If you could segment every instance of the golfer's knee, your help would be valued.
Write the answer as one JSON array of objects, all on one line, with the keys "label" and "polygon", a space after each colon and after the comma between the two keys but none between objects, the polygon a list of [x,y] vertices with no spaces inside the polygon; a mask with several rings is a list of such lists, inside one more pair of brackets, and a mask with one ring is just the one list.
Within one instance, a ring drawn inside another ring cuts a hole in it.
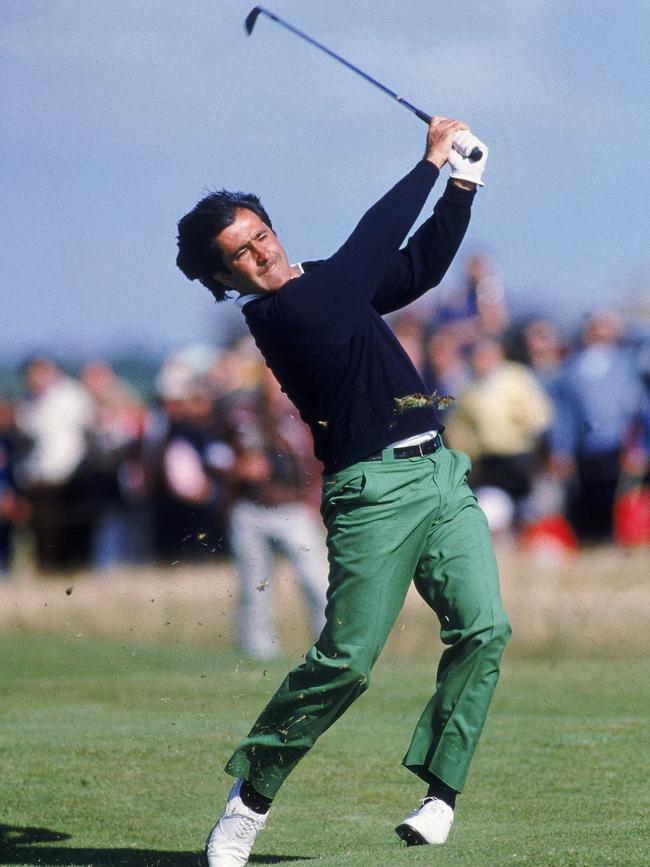
[{"label": "golfer's knee", "polygon": [[370,683],[370,678],[371,666],[362,660],[355,660],[354,658],[340,659],[339,669],[339,677],[349,690],[353,691],[357,695],[365,691],[368,687]]},{"label": "golfer's knee", "polygon": [[503,652],[511,634],[511,628],[507,617],[502,612],[495,616],[491,611],[489,616],[477,619],[472,626],[459,636],[458,647],[464,648],[466,653],[477,653],[482,656],[488,656],[495,659],[499,659]]},{"label": "golfer's knee", "polygon": [[364,692],[369,687],[370,681],[370,666],[351,666],[350,671],[350,675],[351,683],[355,685],[359,693]]},{"label": "golfer's knee", "polygon": [[372,664],[370,660],[340,648],[335,650],[331,647],[324,647],[320,640],[307,655],[308,666],[318,681],[325,682],[332,684],[339,683],[346,689],[350,689],[358,693],[365,691],[369,687]]},{"label": "golfer's knee", "polygon": [[511,636],[512,632],[511,626],[505,613],[502,612],[494,619],[489,630],[485,631],[484,644],[492,649],[493,652],[497,652],[500,656],[503,652],[507,643]]}]

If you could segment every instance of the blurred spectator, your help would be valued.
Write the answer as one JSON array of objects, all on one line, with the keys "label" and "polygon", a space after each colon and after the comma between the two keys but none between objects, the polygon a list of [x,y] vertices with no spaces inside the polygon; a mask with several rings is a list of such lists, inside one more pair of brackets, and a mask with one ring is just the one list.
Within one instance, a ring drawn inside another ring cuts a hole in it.
[{"label": "blurred spectator", "polygon": [[537,318],[528,322],[524,329],[524,344],[527,362],[548,394],[552,399],[557,390],[563,375],[563,366],[566,354],[565,347],[558,328],[549,319]]},{"label": "blurred spectator", "polygon": [[393,332],[401,344],[418,372],[423,375],[425,366],[424,343],[424,326],[421,320],[415,316],[409,313],[401,313],[390,322]]},{"label": "blurred spectator", "polygon": [[[452,330],[442,328],[436,331],[428,339],[425,349],[425,382],[430,393],[458,399],[470,384],[471,380],[471,370],[461,352],[458,338]],[[446,408],[439,408],[439,415],[442,421],[447,425],[447,420],[453,411],[453,404]]]},{"label": "blurred spectator", "polygon": [[438,325],[454,330],[462,348],[468,348],[480,338],[487,336],[497,338],[502,336],[509,322],[504,286],[495,263],[485,253],[477,252],[467,258],[464,282],[460,290],[441,302],[438,312]]},{"label": "blurred spectator", "polygon": [[211,456],[223,446],[219,420],[215,411],[215,391],[210,375],[218,354],[207,347],[192,347],[169,357],[163,366],[157,382],[161,403],[160,410],[152,415],[145,437],[144,451],[153,518],[156,553],[161,562],[168,564],[190,559],[195,560],[223,552],[223,510],[222,487],[211,468]]},{"label": "blurred spectator", "polygon": [[[532,490],[522,510],[523,526],[522,541],[525,548],[543,562],[561,562],[572,556],[577,548],[577,541],[574,531],[566,517],[567,504],[565,486],[549,470],[549,444],[547,431],[542,437],[539,469],[534,476]],[[529,321],[523,329],[523,347],[525,359],[554,406],[560,402],[562,393],[566,348],[558,327],[551,321],[544,318],[536,318]]]},{"label": "blurred spectator", "polygon": [[476,253],[469,257],[467,264],[467,279],[466,288],[467,294],[475,296],[481,335],[495,337],[499,337],[503,335],[509,322],[509,315],[506,304],[505,290],[502,279],[494,262],[485,253]]},{"label": "blurred spectator", "polygon": [[[153,553],[162,563],[233,553],[242,576],[241,645],[254,656],[276,652],[270,600],[274,553],[283,552],[293,564],[304,588],[314,631],[320,626],[321,562],[309,564],[309,551],[322,550],[322,538],[314,542],[310,510],[318,508],[320,467],[314,465],[307,429],[269,375],[250,335],[226,350],[198,344],[171,354],[157,377],[158,405],[147,408],[108,364],[92,361],[82,370],[81,383],[66,375],[51,358],[35,357],[24,367],[28,395],[15,407],[0,398],[0,575],[9,569],[13,528],[31,520],[37,568],[45,572],[139,562]],[[582,347],[572,357],[557,325],[541,316],[516,325],[499,339],[509,321],[502,284],[494,264],[482,253],[468,258],[462,292],[442,300],[435,332],[424,332],[432,310],[423,308],[392,316],[392,328],[421,372],[429,393],[457,399],[441,412],[450,446],[466,449],[474,459],[471,480],[497,537],[509,539],[515,526],[525,547],[549,562],[570,555],[578,546],[574,526],[583,541],[613,539],[623,545],[646,544],[650,533],[650,347],[643,348],[637,358],[623,343],[623,322],[612,310],[592,315],[584,330]],[[504,360],[503,340],[514,339],[509,347],[527,367]],[[282,518],[294,510],[289,533]],[[253,545],[258,563],[250,566]]]},{"label": "blurred spectator", "polygon": [[18,479],[32,503],[37,566],[45,572],[80,568],[88,564],[92,518],[89,503],[87,481],[84,475],[84,459],[87,453],[87,433],[92,417],[92,405],[89,397],[82,385],[63,373],[52,359],[38,356],[27,363],[25,373],[28,397],[19,404],[17,411],[17,427],[28,443],[27,453],[17,468]]},{"label": "blurred spectator", "polygon": [[638,359],[638,367],[644,386],[644,393],[639,412],[634,420],[624,448],[621,466],[621,478],[619,482],[614,510],[614,538],[617,543],[629,547],[650,544],[650,340],[641,348]]},{"label": "blurred spectator", "polygon": [[315,508],[319,498],[320,466],[312,456],[310,433],[268,369],[264,367],[261,387],[255,392],[240,392],[231,399],[225,412],[226,438],[232,450],[230,459],[223,462],[222,472],[228,484],[230,545],[239,576],[238,634],[240,647],[251,657],[271,658],[280,651],[273,624],[273,558],[275,553],[282,553],[292,566],[303,590],[313,631],[317,635],[323,626],[328,572],[324,534]]},{"label": "blurred spectator", "polygon": [[637,360],[637,367],[643,388],[643,392],[638,411],[632,421],[624,448],[622,468],[630,483],[636,482],[642,485],[650,486],[650,339],[640,349]]},{"label": "blurred spectator", "polygon": [[622,345],[623,321],[613,310],[604,310],[593,315],[586,324],[583,334],[583,347],[568,364],[559,395],[556,399],[556,416],[551,432],[551,466],[556,477],[575,484],[571,497],[570,516],[581,540],[606,541],[612,538],[614,504],[620,479],[624,445],[635,420],[639,417],[643,402],[643,384],[631,352]]},{"label": "blurred spectator", "polygon": [[143,468],[140,455],[142,438],[147,416],[146,409],[127,385],[119,379],[108,365],[94,360],[83,369],[81,379],[91,399],[92,413],[87,432],[88,449],[86,457],[87,473],[93,518],[93,528],[91,542],[91,565],[100,570],[116,565],[141,562],[148,548],[143,505],[145,490]]},{"label": "blurred spectator", "polygon": [[[504,360],[502,346],[493,339],[482,339],[472,350],[470,358],[475,380],[459,398],[447,428],[447,438],[451,446],[467,452],[473,460],[474,464],[470,480],[480,498],[480,488],[497,488],[512,497],[517,517],[525,497],[530,493],[536,466],[536,451],[540,436],[547,428],[552,416],[552,405],[532,374],[524,365]],[[503,516],[506,511],[500,501],[498,515]]]},{"label": "blurred spectator", "polygon": [[247,335],[241,338],[229,349],[219,354],[215,361],[210,372],[210,379],[214,386],[217,394],[228,394],[233,392],[254,390],[259,386],[264,366],[261,356],[251,335]]},{"label": "blurred spectator", "polygon": [[650,339],[648,339],[639,352],[638,363],[638,368],[644,387],[644,393],[635,429],[636,437],[633,443],[637,456],[635,464],[635,472],[642,478],[646,484],[650,484]]},{"label": "blurred spectator", "polygon": [[29,503],[19,494],[15,480],[15,467],[17,440],[14,407],[10,402],[0,397],[0,580],[11,568],[13,552],[13,531],[15,526],[26,523],[29,515]]}]

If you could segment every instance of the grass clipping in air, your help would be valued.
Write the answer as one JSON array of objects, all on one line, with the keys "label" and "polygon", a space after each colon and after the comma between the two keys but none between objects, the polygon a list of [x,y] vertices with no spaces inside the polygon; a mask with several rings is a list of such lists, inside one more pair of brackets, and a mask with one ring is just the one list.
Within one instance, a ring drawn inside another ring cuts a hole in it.
[{"label": "grass clipping in air", "polygon": [[422,408],[429,406],[435,406],[438,410],[442,410],[448,407],[454,402],[455,398],[448,395],[439,395],[435,392],[430,395],[420,393],[416,393],[402,397],[394,398],[397,412],[401,414],[409,410]]}]

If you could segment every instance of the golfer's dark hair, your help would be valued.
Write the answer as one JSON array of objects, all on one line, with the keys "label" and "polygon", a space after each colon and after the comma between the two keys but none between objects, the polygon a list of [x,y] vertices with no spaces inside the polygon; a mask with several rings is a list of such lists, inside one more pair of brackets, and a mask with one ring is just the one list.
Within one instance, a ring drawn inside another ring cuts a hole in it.
[{"label": "golfer's dark hair", "polygon": [[228,288],[215,279],[214,274],[224,270],[225,266],[214,238],[235,221],[237,208],[245,208],[253,212],[272,230],[271,220],[256,195],[223,190],[213,192],[203,199],[187,214],[178,223],[178,253],[176,264],[189,280],[198,279],[213,295],[218,302],[226,299]]}]

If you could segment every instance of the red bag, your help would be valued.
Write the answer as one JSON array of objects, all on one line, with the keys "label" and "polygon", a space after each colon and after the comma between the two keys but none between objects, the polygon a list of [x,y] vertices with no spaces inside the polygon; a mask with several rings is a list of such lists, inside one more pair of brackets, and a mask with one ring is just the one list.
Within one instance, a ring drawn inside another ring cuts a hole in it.
[{"label": "red bag", "polygon": [[522,531],[521,540],[524,547],[531,549],[545,547],[553,547],[566,553],[574,553],[578,548],[578,542],[575,534],[571,526],[564,516],[556,514],[547,516],[527,525]]},{"label": "red bag", "polygon": [[624,546],[638,546],[650,543],[650,490],[646,487],[635,487],[619,495],[614,506],[614,536],[617,543]]}]

